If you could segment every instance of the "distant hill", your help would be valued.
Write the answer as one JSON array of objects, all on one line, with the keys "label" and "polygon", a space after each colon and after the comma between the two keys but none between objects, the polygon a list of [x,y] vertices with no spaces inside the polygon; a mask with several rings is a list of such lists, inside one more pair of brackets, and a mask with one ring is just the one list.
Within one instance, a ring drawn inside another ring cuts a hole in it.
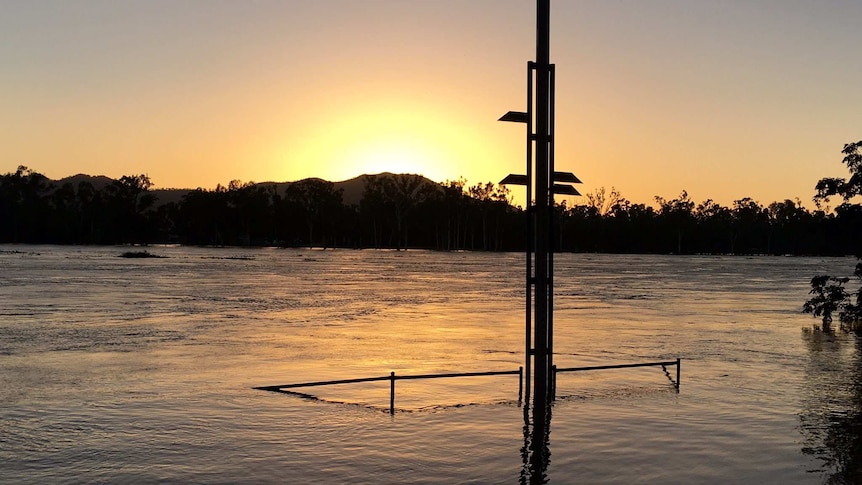
[{"label": "distant hill", "polygon": [[[364,174],[348,180],[334,182],[334,186],[337,191],[339,189],[343,190],[342,198],[344,205],[358,205],[362,198],[364,191],[366,178],[389,177],[399,175],[408,175],[406,174],[393,174],[389,172],[385,172],[377,174]],[[283,193],[287,186],[294,182],[264,182],[257,185],[276,185],[279,193]],[[426,183],[436,185],[437,183],[426,178],[422,177]]]},{"label": "distant hill", "polygon": [[[343,190],[342,197],[343,204],[347,206],[360,204],[365,188],[365,179],[368,177],[375,178],[383,176],[392,176],[397,175],[387,172],[376,174],[364,174],[348,180],[334,182],[334,188]],[[285,190],[290,184],[305,180],[323,180],[316,178],[308,178],[292,182],[261,182],[255,184],[261,186],[270,186],[275,185],[278,193],[283,194]],[[423,177],[426,182],[432,184],[437,183]],[[405,174],[396,174],[399,175],[407,175]]]},{"label": "distant hill", "polygon": [[[366,175],[364,174],[348,180],[334,182],[335,189],[343,189],[343,204],[348,205],[358,205],[362,198],[365,186],[365,181],[368,176],[372,178],[407,174],[393,174],[385,171],[384,173]],[[51,182],[59,188],[69,182],[75,189],[82,182],[88,182],[98,190],[102,190],[116,180],[103,175],[95,176],[83,174],[78,174]],[[157,198],[156,207],[173,202],[178,204],[185,195],[195,189],[158,188],[150,191]],[[294,182],[262,182],[255,185],[268,186],[275,185],[278,193],[282,194],[287,187]],[[424,177],[423,178],[427,183],[436,185],[438,183]]]},{"label": "distant hill", "polygon": [[68,183],[76,188],[82,182],[89,182],[95,189],[100,190],[111,184],[115,180],[103,175],[94,176],[83,174],[78,174],[55,181],[50,181],[58,187],[61,187]]},{"label": "distant hill", "polygon": [[155,206],[158,207],[172,202],[179,204],[184,196],[193,189],[176,189],[170,188],[168,189],[151,189],[150,191],[156,198]]},{"label": "distant hill", "polygon": [[[361,201],[365,186],[365,174],[351,179],[335,183],[335,188],[343,190],[342,198],[344,205],[358,205]],[[374,177],[380,176],[381,174],[373,175],[371,176]]]},{"label": "distant hill", "polygon": [[[76,190],[81,182],[88,182],[97,190],[102,190],[117,180],[103,175],[94,176],[85,174],[77,174],[72,176],[67,177],[57,180],[49,180],[57,187],[61,187],[67,184],[71,184]],[[192,189],[154,189],[150,191],[157,197],[156,207],[171,202],[180,202],[183,196]]]}]

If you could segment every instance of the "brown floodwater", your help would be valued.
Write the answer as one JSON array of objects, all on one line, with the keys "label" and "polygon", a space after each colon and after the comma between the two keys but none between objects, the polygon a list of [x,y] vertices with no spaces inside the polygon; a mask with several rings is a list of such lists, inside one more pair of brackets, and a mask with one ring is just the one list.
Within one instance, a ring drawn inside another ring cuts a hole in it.
[{"label": "brown floodwater", "polygon": [[[515,375],[397,382],[396,414],[389,416],[389,382],[307,388],[305,398],[256,390],[252,387],[332,379],[445,372],[516,370],[522,365],[524,322],[522,254],[160,247],[147,250],[165,258],[129,259],[117,257],[128,248],[4,245],[0,255],[0,483],[517,483],[523,476],[524,419]],[[851,274],[853,258],[582,255],[563,254],[556,259],[555,364],[566,367],[683,359],[679,394],[659,367],[561,374],[550,427],[549,483],[854,483],[862,470],[862,348],[854,336],[810,331],[816,320],[799,312],[813,274]]]}]

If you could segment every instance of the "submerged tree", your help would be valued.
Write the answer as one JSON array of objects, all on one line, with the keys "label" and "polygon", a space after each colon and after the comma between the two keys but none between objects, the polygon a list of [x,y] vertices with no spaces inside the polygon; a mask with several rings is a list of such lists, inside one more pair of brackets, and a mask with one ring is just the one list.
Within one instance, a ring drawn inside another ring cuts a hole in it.
[{"label": "submerged tree", "polygon": [[15,243],[22,242],[44,242],[49,239],[48,228],[45,224],[48,220],[52,208],[50,195],[54,187],[44,175],[21,165],[14,174],[8,173],[0,177],[0,236],[6,241]]},{"label": "submerged tree", "polygon": [[311,248],[316,241],[315,236],[315,228],[319,234],[320,246],[327,247],[327,239],[332,241],[336,239],[331,233],[338,220],[340,210],[342,206],[343,190],[334,188],[334,183],[314,178],[310,178],[292,183],[286,188],[283,200],[297,220],[304,222],[308,234],[307,245]]},{"label": "submerged tree", "polygon": [[815,317],[822,317],[823,331],[829,331],[833,319],[832,314],[838,312],[839,318],[846,313],[845,309],[848,303],[850,296],[844,286],[850,279],[846,277],[834,277],[827,275],[819,275],[812,278],[811,283],[812,289],[809,293],[814,296],[803,304],[803,312],[810,313]]},{"label": "submerged tree", "polygon": [[145,213],[151,209],[156,199],[148,190],[153,186],[150,178],[146,174],[123,176],[106,187],[104,191],[108,208],[107,221],[112,229],[113,243],[124,243],[147,242],[147,237],[150,232],[147,227],[147,218]]},{"label": "submerged tree", "polygon": [[[813,297],[804,304],[803,311],[818,316],[822,316],[825,331],[832,319],[832,313],[837,311],[841,324],[859,331],[862,320],[862,263],[857,263],[854,274],[861,286],[854,292],[848,292],[844,286],[850,278],[825,275],[815,276],[811,282]],[[823,178],[816,185],[817,194],[814,198],[816,203],[828,202],[830,196],[841,196],[845,202],[840,206],[839,214],[843,212],[857,214],[861,211],[860,204],[851,204],[849,200],[862,193],[862,141],[844,145],[842,152],[845,156],[843,162],[851,173],[849,180],[842,178]],[[862,261],[861,239],[849,235],[856,258]]]},{"label": "submerged tree", "polygon": [[686,233],[695,221],[694,214],[695,203],[689,198],[687,191],[683,190],[678,198],[669,201],[659,196],[655,196],[655,200],[659,206],[659,215],[663,222],[675,235],[675,245],[677,254],[683,254],[683,239]]}]

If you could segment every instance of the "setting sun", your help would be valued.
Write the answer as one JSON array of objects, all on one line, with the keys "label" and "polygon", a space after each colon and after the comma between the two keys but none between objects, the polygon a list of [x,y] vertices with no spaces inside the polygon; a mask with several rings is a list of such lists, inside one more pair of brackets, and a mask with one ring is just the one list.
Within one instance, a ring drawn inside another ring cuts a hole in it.
[{"label": "setting sun", "polygon": [[[457,108],[435,106],[434,100],[418,101],[406,96],[371,92],[366,97],[346,96],[317,103],[316,115],[300,128],[303,134],[291,138],[295,143],[275,145],[272,165],[284,167],[284,178],[318,177],[330,180],[345,180],[364,174],[387,172],[420,174],[432,180],[441,181],[463,177],[472,183],[498,179],[521,164],[520,136],[510,136],[515,149],[496,142],[493,138],[511,133],[488,116],[486,120],[473,122]],[[517,166],[507,168],[503,162],[507,160]],[[297,170],[298,161],[302,162],[303,170]]]},{"label": "setting sun", "polygon": [[349,167],[344,167],[346,173],[354,172],[363,173],[378,173],[383,172],[420,174],[434,179],[447,176],[441,168],[442,158],[437,150],[425,144],[420,140],[403,137],[393,140],[389,140],[382,136],[378,138],[360,141],[355,144],[344,146],[340,158],[348,162]]},{"label": "setting sun", "polygon": [[314,133],[309,140],[310,149],[317,153],[309,154],[309,160],[324,163],[335,178],[350,178],[364,173],[405,172],[421,174],[432,178],[448,176],[451,160],[439,148],[451,142],[439,129],[444,121],[441,115],[424,106],[396,101],[386,103],[352,100],[350,113],[340,117],[332,114],[324,118],[321,123],[314,127]]}]

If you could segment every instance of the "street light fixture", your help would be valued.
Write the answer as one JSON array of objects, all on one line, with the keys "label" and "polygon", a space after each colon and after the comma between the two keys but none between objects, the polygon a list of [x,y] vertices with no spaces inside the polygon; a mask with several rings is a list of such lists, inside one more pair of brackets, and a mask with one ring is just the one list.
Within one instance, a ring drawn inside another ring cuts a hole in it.
[{"label": "street light fixture", "polygon": [[[581,194],[570,184],[582,183],[572,172],[559,172],[554,170],[555,66],[549,62],[550,38],[550,0],[537,0],[536,62],[528,61],[527,80],[527,111],[508,111],[498,121],[526,123],[526,174],[510,174],[501,181],[501,185],[526,185],[527,226],[526,257],[526,284],[525,387],[529,394],[531,375],[534,379],[534,409],[544,409],[549,399],[554,398],[553,351],[553,245],[556,222],[553,216],[555,194],[577,196]],[[535,364],[534,372],[530,374],[533,360]]]},{"label": "street light fixture", "polygon": [[509,111],[497,120],[500,121],[509,122],[528,123],[530,118],[528,112]]}]

